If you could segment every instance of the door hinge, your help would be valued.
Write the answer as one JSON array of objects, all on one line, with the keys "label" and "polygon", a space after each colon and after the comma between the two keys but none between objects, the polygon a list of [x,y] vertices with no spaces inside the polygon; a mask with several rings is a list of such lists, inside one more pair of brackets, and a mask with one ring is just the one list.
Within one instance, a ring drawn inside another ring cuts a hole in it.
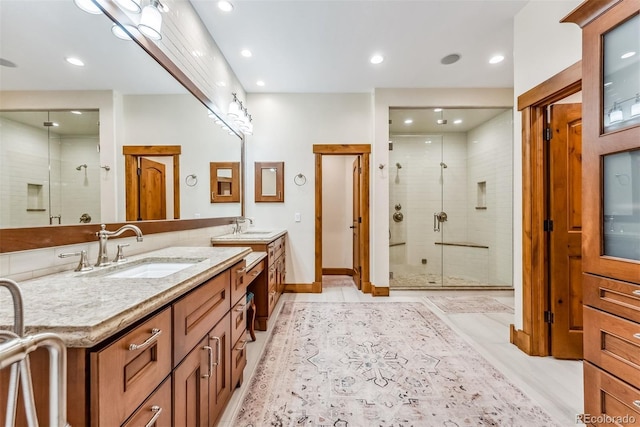
[{"label": "door hinge", "polygon": [[362,223],[362,217],[359,217],[358,219],[358,223]]},{"label": "door hinge", "polygon": [[389,143],[389,151],[392,151],[393,149],[393,142],[389,142],[388,145]]},{"label": "door hinge", "polygon": [[550,311],[545,311],[544,314],[544,322],[546,323],[553,324],[554,322],[554,313]]},{"label": "door hinge", "polygon": [[544,140],[547,141],[551,141],[552,137],[552,131],[549,127],[545,129],[544,134]]},{"label": "door hinge", "polygon": [[543,221],[543,228],[545,232],[552,232],[553,230],[553,220],[547,219]]},{"label": "door hinge", "polygon": [[137,172],[136,172],[138,176],[141,176],[141,168],[137,168]]}]

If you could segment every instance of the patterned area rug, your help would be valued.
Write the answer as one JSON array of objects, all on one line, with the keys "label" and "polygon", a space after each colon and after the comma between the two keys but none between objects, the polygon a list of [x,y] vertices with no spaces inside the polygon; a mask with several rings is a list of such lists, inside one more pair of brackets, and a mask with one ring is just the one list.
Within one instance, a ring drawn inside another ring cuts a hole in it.
[{"label": "patterned area rug", "polygon": [[234,426],[337,426],[341,427],[372,426],[460,427],[465,426],[558,426],[544,411],[520,391],[422,303],[307,303],[285,302],[268,345],[249,386]]},{"label": "patterned area rug", "polygon": [[493,298],[485,296],[430,296],[425,297],[444,312],[449,313],[514,313],[513,308],[500,302]]}]

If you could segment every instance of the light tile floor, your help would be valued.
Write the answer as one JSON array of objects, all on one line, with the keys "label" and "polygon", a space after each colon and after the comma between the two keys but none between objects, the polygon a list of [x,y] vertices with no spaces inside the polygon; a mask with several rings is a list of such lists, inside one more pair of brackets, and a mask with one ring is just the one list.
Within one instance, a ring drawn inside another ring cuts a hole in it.
[{"label": "light tile floor", "polygon": [[280,299],[268,324],[268,331],[264,332],[256,331],[256,341],[248,344],[248,359],[244,374],[244,384],[235,391],[218,425],[224,427],[235,427],[233,420],[242,403],[243,397],[270,335],[271,326],[279,313],[284,301],[321,302],[425,302],[436,314],[509,379],[548,412],[562,426],[576,426],[576,415],[583,412],[583,394],[582,363],[578,361],[569,361],[556,359],[549,357],[530,357],[509,342],[509,326],[513,321],[513,314],[505,313],[484,313],[452,314],[444,313],[426,299],[427,295],[475,295],[492,296],[502,303],[514,307],[513,291],[497,291],[477,290],[465,291],[423,290],[392,290],[389,297],[373,297],[368,294],[362,294],[351,282],[339,277],[327,277],[328,283],[321,294],[283,294]]}]

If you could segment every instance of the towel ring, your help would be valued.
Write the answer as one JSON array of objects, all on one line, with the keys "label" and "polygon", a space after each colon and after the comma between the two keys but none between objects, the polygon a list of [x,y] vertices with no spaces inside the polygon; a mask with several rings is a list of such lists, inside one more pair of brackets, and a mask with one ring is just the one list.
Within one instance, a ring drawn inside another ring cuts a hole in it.
[{"label": "towel ring", "polygon": [[301,186],[305,184],[306,182],[306,178],[301,172],[294,177],[294,183],[299,186]]},{"label": "towel ring", "polygon": [[192,187],[196,185],[198,181],[197,176],[198,175],[192,174],[188,175],[187,175],[185,179],[185,182],[187,186]]}]

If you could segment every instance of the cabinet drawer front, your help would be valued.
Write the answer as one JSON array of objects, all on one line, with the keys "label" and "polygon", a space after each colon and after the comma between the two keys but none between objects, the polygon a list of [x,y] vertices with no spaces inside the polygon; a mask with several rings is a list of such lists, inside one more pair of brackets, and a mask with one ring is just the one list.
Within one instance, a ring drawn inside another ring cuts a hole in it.
[{"label": "cabinet drawer front", "polygon": [[247,261],[243,260],[236,264],[230,269],[231,273],[231,303],[234,304],[238,302],[246,293],[247,282],[246,277],[246,262]]},{"label": "cabinet drawer front", "polygon": [[595,276],[588,274],[584,274],[583,280],[584,288],[584,304],[602,309],[603,310],[640,323],[640,284],[636,284]]},{"label": "cabinet drawer front", "polygon": [[246,332],[246,295],[231,309],[231,342],[235,342],[245,336]]},{"label": "cabinet drawer front", "polygon": [[230,271],[226,271],[207,281],[175,303],[173,307],[174,331],[174,367],[188,353],[227,312],[231,308],[230,281]]},{"label": "cabinet drawer front", "polygon": [[248,341],[244,335],[236,341],[231,351],[231,360],[232,368],[231,381],[232,387],[236,386],[243,375],[243,371],[245,367],[247,362],[246,353],[246,347]]},{"label": "cabinet drawer front", "polygon": [[283,253],[285,249],[285,236],[281,237],[275,241],[275,252],[274,254],[275,258],[279,258]]},{"label": "cabinet drawer front", "polygon": [[640,324],[623,319],[589,307],[584,307],[584,336],[585,340],[584,353],[585,359],[640,388],[640,339]]},{"label": "cabinet drawer front", "polygon": [[247,286],[253,282],[260,273],[264,270],[265,266],[265,261],[264,259],[260,261],[249,270],[246,274],[246,278]]},{"label": "cabinet drawer front", "polygon": [[583,415],[583,419],[588,425],[603,426],[640,426],[640,390],[610,375],[588,362],[584,362],[584,388],[585,403],[584,408],[587,415]]},{"label": "cabinet drawer front", "polygon": [[150,425],[159,427],[164,426],[170,426],[172,422],[172,397],[171,379],[167,378],[163,383],[141,406],[122,427],[137,427]]},{"label": "cabinet drawer front", "polygon": [[92,377],[91,383],[93,407],[92,418],[94,424],[110,426],[122,424],[131,414],[171,372],[171,345],[172,341],[171,320],[171,312],[169,307],[140,325],[99,352],[91,353]]},{"label": "cabinet drawer front", "polygon": [[269,243],[266,250],[267,254],[267,257],[269,265],[270,265],[274,262],[275,258],[276,244],[275,240],[274,242]]}]

